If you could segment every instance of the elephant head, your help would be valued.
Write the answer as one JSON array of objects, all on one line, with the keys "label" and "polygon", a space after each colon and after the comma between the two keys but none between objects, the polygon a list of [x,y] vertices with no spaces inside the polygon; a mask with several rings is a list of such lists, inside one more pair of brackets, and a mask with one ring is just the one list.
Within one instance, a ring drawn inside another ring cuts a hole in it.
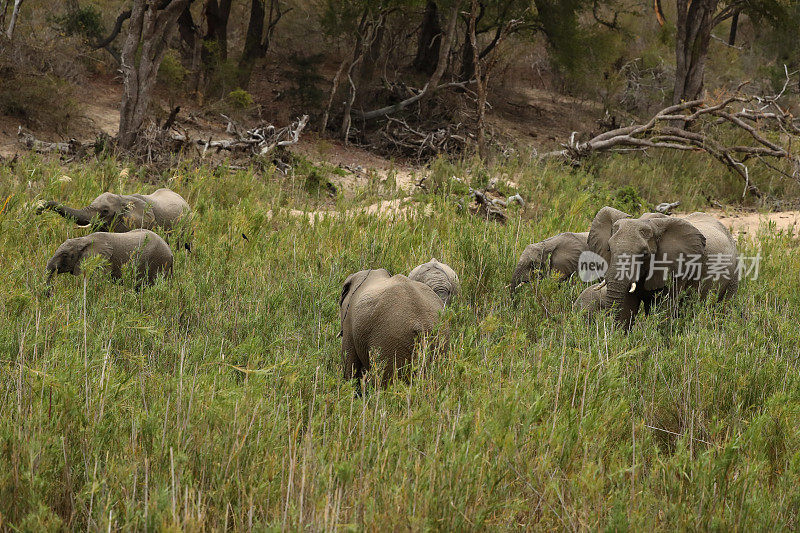
[{"label": "elephant head", "polygon": [[432,288],[442,301],[445,306],[460,292],[460,282],[458,277],[454,270],[448,265],[440,262],[433,257],[429,262],[419,265],[410,272],[409,279],[423,283]]},{"label": "elephant head", "polygon": [[534,274],[541,278],[549,272],[554,271],[559,273],[562,280],[565,280],[577,271],[580,254],[587,249],[587,234],[561,233],[537,243],[529,245],[525,248],[513,272],[510,284],[510,290],[512,297],[520,285],[529,282]]},{"label": "elephant head", "polygon": [[64,273],[70,273],[76,276],[80,274],[80,264],[83,259],[91,255],[100,255],[110,259],[113,251],[112,246],[107,242],[87,236],[78,238],[70,239],[61,244],[54,254],[47,263],[46,269],[48,273],[47,277],[48,293],[50,284],[54,275]]},{"label": "elephant head", "polygon": [[152,208],[144,199],[136,196],[124,196],[111,193],[102,193],[90,205],[81,209],[74,209],[54,201],[48,201],[37,209],[37,214],[51,210],[66,218],[74,219],[81,226],[87,227],[94,222],[100,231],[125,232],[139,228],[150,228],[154,224],[155,218]]},{"label": "elephant head", "polygon": [[705,250],[706,238],[696,227],[685,220],[652,213],[646,214],[637,219],[631,219],[628,214],[606,206],[599,211],[591,225],[588,241],[594,252],[605,258],[609,266],[606,275],[606,291],[602,304],[603,308],[615,308],[616,321],[627,328],[631,325],[642,301],[649,302],[655,293],[665,288],[671,277],[676,278],[679,273],[679,263],[695,256],[702,256]]},{"label": "elephant head", "polygon": [[573,304],[573,309],[580,311],[585,311],[590,318],[592,316],[603,308],[603,303],[606,293],[606,280],[590,286],[583,290]]}]

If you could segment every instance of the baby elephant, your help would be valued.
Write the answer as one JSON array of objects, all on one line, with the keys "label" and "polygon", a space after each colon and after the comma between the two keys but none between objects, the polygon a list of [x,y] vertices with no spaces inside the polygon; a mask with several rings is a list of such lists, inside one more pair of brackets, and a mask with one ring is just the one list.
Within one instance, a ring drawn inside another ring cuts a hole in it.
[{"label": "baby elephant", "polygon": [[359,271],[349,276],[344,283],[339,300],[340,310],[344,379],[360,379],[376,362],[383,367],[383,385],[387,384],[395,374],[402,371],[411,361],[416,343],[420,337],[432,331],[436,325],[443,306],[441,300],[429,286],[402,275],[393,276],[385,269]]},{"label": "baby elephant", "polygon": [[133,259],[136,263],[136,277],[142,284],[149,284],[154,282],[158,274],[171,275],[173,263],[173,254],[166,242],[158,235],[148,230],[136,230],[125,233],[116,233],[98,232],[82,237],[70,239],[61,244],[47,264],[48,275],[47,280],[48,286],[55,274],[70,273],[76,276],[80,274],[80,264],[83,258],[98,255],[109,260],[111,276],[118,279],[122,277],[122,266]]},{"label": "baby elephant", "polygon": [[74,209],[51,200],[37,208],[37,214],[51,210],[66,218],[73,219],[81,226],[88,226],[95,217],[99,224],[99,229],[112,232],[126,232],[137,229],[149,229],[160,228],[169,231],[191,210],[188,204],[178,193],[166,188],[162,188],[149,195],[134,194],[130,195],[119,195],[107,192],[100,195],[86,207],[79,209]]},{"label": "baby elephant", "polygon": [[585,311],[589,317],[593,316],[603,308],[603,301],[606,291],[606,282],[602,280],[602,282],[594,284],[584,289],[573,304],[573,309],[580,311]]},{"label": "baby elephant", "polygon": [[460,292],[460,282],[458,277],[454,270],[446,264],[440,262],[436,259],[432,257],[431,261],[418,266],[412,270],[408,277],[412,280],[424,283],[430,287],[439,297],[445,306]]},{"label": "baby elephant", "polygon": [[520,285],[529,282],[533,273],[538,272],[540,276],[552,271],[558,272],[562,281],[567,279],[577,272],[580,254],[589,249],[587,243],[588,233],[575,233],[565,232],[526,247],[522,254],[518,263],[513,272],[510,285],[510,290],[512,297]]}]

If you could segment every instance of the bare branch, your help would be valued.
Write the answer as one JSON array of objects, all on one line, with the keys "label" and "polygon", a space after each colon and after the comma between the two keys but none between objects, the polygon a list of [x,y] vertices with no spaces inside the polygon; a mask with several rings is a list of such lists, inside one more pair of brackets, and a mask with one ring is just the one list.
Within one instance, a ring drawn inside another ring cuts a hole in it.
[{"label": "bare branch", "polygon": [[[645,123],[618,128],[598,135],[585,142],[576,142],[574,132],[568,143],[562,144],[562,149],[544,153],[539,158],[560,158],[572,164],[576,164],[593,153],[631,149],[659,148],[707,153],[741,177],[744,182],[744,192],[759,198],[763,195],[750,179],[750,170],[746,164],[750,160],[757,161],[787,177],[797,178],[800,167],[800,158],[789,149],[800,140],[800,126],[791,114],[783,110],[777,101],[783,93],[767,97],[741,94],[738,90],[734,93],[717,102],[701,99],[676,104],[661,110]],[[747,133],[752,144],[727,145],[724,136],[717,130],[721,127]],[[792,161],[795,171],[791,174],[767,163],[766,158]],[[789,139],[782,145],[767,133],[770,129],[781,133],[782,137]],[[685,127],[676,127],[678,122]],[[787,81],[790,75],[787,68]]]}]

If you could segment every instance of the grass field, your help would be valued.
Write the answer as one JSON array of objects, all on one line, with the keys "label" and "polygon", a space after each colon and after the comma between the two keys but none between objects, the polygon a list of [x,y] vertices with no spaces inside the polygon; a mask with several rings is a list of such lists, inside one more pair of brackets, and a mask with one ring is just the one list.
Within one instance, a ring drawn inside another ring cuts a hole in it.
[{"label": "grass field", "polygon": [[[560,231],[584,231],[597,210],[608,202],[630,210],[646,191],[594,179],[595,174],[631,174],[618,159],[586,171],[516,164],[481,172],[467,164],[436,163],[438,191],[413,198],[430,212],[396,220],[363,215],[318,217],[314,225],[279,211],[278,206],[304,209],[319,203],[303,189],[304,179],[189,167],[156,177],[112,159],[66,165],[30,158],[0,173],[0,354],[0,528],[25,531],[69,529],[308,530],[649,529],[797,529],[800,510],[800,381],[797,356],[800,351],[800,249],[789,236],[762,235],[758,243],[740,243],[740,252],[762,255],[759,279],[746,281],[728,306],[693,300],[674,319],[666,309],[639,321],[628,336],[612,328],[609,318],[588,322],[570,307],[584,285],[546,279],[525,289],[515,303],[505,287],[524,245]],[[461,276],[462,295],[444,315],[451,332],[449,351],[405,382],[357,395],[358,385],[342,381],[337,297],[347,274],[375,266],[403,274],[434,256],[450,264]],[[36,216],[32,207],[39,198],[84,205],[102,191],[147,192],[165,184],[185,196],[196,211],[193,252],[177,252],[173,279],[137,292],[130,280],[114,283],[99,271],[84,277],[58,276],[53,297],[43,298],[45,262],[64,239],[86,233],[52,214]],[[507,226],[486,223],[454,207],[463,185],[447,181],[449,174],[479,181],[494,172],[513,172],[529,205],[524,212],[512,211]],[[675,194],[689,208],[701,207],[702,192],[716,182],[688,175],[668,188],[669,162],[641,164],[638,180]],[[350,200],[337,199],[339,211],[376,200],[377,187]],[[742,194],[734,179],[720,194]]]}]

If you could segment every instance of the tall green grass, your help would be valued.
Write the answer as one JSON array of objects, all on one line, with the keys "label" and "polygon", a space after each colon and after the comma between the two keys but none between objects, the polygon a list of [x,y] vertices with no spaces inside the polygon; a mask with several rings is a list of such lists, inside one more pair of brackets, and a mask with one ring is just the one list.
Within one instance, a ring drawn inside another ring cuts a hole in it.
[{"label": "tall green grass", "polygon": [[[609,319],[588,322],[570,307],[583,285],[546,279],[525,288],[516,303],[507,296],[510,273],[524,245],[560,231],[584,231],[598,207],[616,201],[618,186],[590,172],[512,163],[491,172],[514,174],[529,205],[524,212],[512,211],[507,226],[488,224],[457,208],[453,197],[442,193],[416,195],[415,202],[432,206],[428,214],[392,219],[361,215],[318,217],[314,226],[277,208],[313,204],[302,184],[277,175],[186,167],[158,177],[137,170],[119,178],[124,162],[110,160],[65,166],[32,158],[0,171],[0,201],[8,200],[0,219],[0,516],[6,529],[370,530],[585,529],[796,529],[800,502],[800,429],[798,245],[788,236],[766,236],[741,251],[762,254],[760,278],[745,282],[736,298],[724,306],[692,299],[676,314],[667,308],[639,321],[628,336],[612,328]],[[412,381],[359,393],[359,385],[342,381],[337,298],[346,275],[363,268],[382,267],[403,274],[434,256],[452,265],[462,280],[462,295],[444,315],[451,332],[449,351],[414,373]],[[104,190],[145,192],[166,184],[184,195],[196,209],[193,252],[177,252],[173,279],[140,291],[97,272],[86,278],[59,276],[52,299],[43,298],[44,263],[63,240],[85,232],[52,215],[34,216],[32,203],[44,197],[82,205]],[[435,169],[468,180],[481,173],[471,166],[442,163]],[[353,202],[338,199],[340,214]],[[654,181],[662,166],[641,179]]]}]

